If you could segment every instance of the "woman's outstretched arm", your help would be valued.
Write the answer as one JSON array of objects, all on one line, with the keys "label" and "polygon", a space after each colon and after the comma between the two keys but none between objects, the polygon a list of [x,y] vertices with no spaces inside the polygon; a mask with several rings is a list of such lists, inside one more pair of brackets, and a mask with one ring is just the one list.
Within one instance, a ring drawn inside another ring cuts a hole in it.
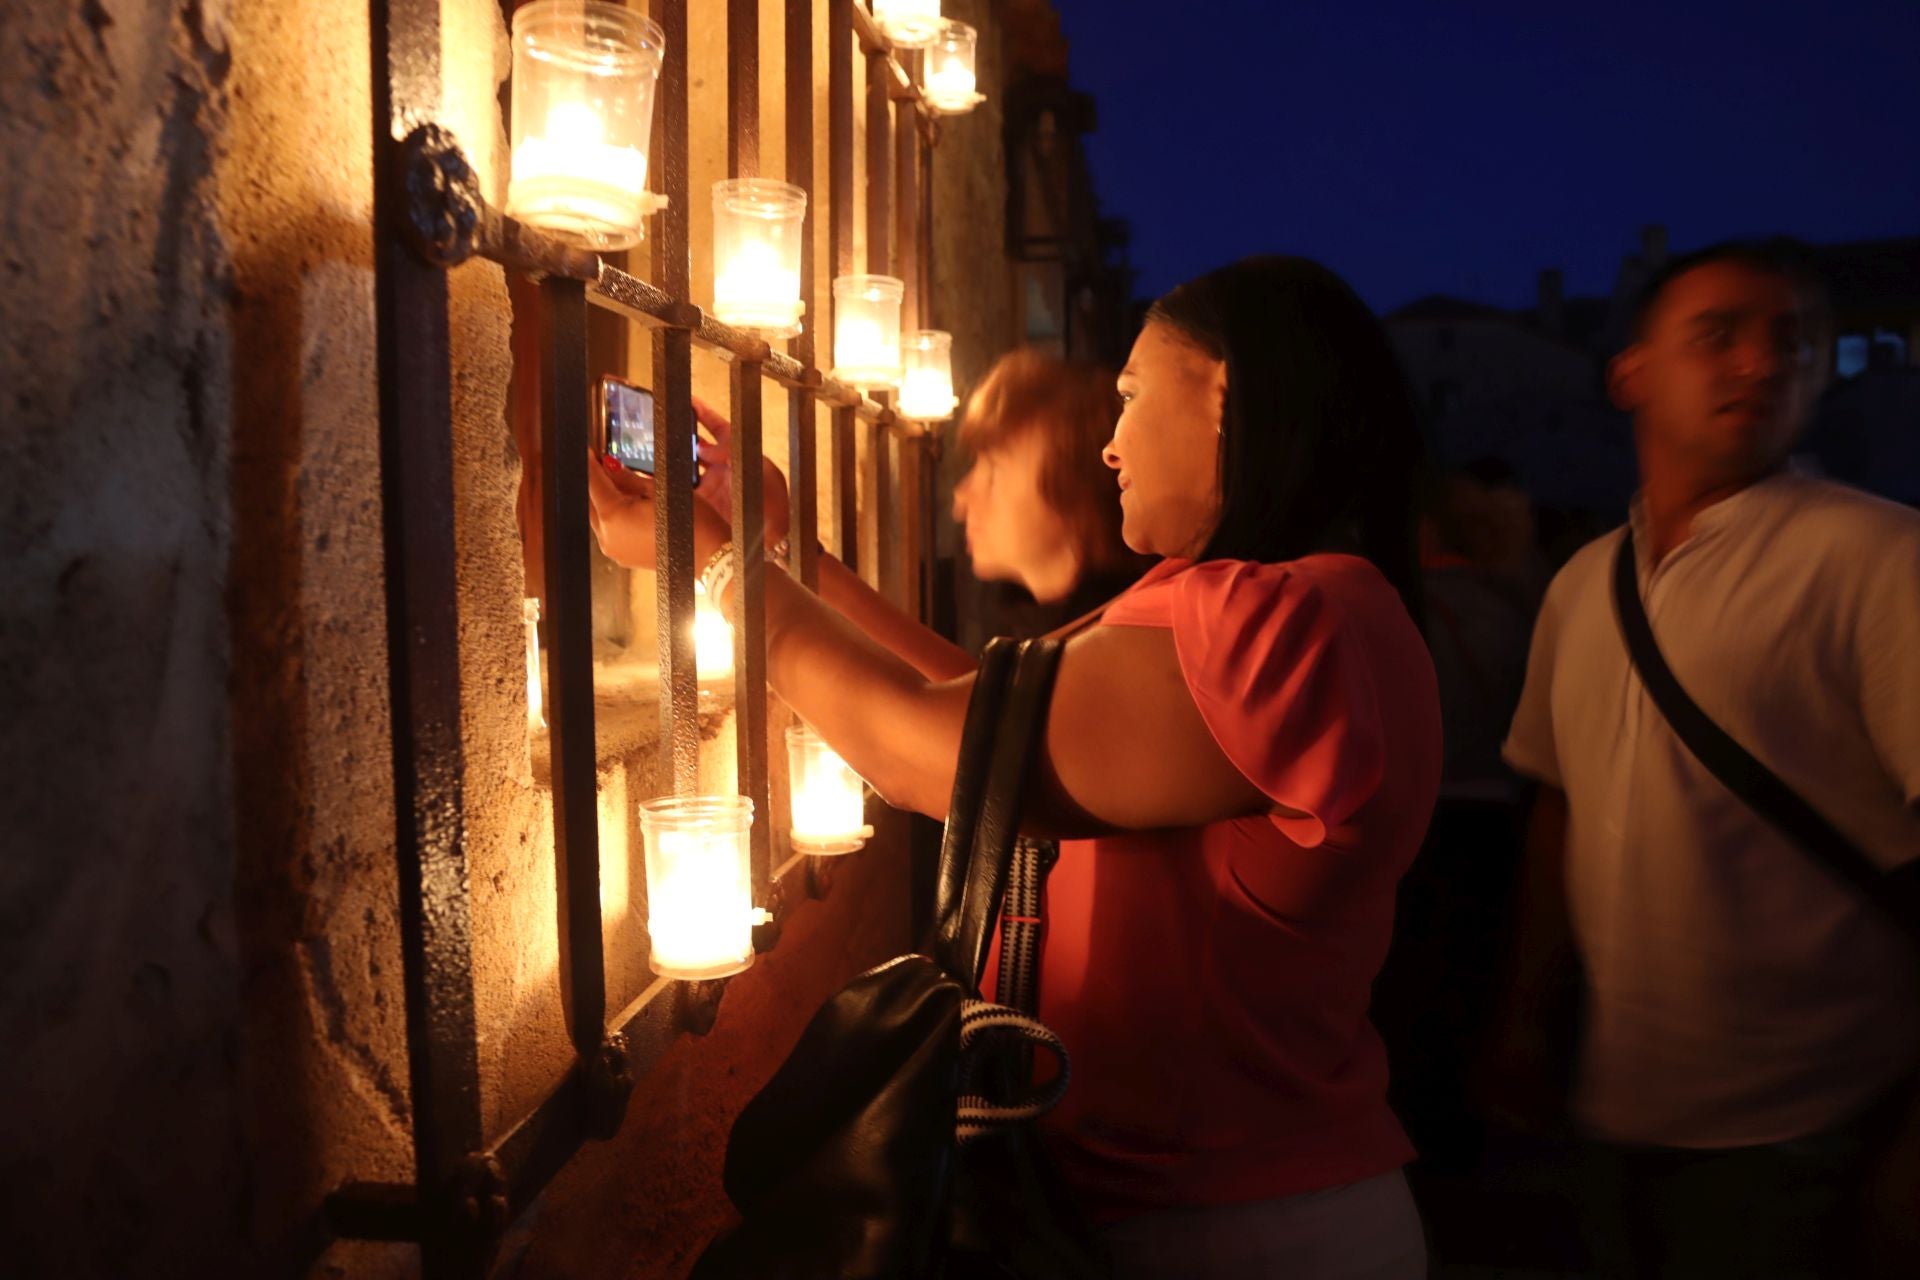
[{"label": "woman's outstretched arm", "polygon": [[[1184,682],[1171,634],[1154,628],[1097,628],[1070,639],[1061,660],[1036,786],[1025,826],[1068,838],[1115,830],[1189,825],[1270,810],[1273,803],[1239,772],[1214,740]],[[771,687],[892,805],[943,818],[950,796],[974,668],[957,678],[935,681],[880,644],[818,597],[776,570],[766,576],[768,674]],[[606,554],[623,564],[652,567],[653,512],[647,485],[613,478],[597,467],[590,482],[594,527]],[[696,553],[701,564],[730,536],[723,520],[708,508],[696,507]]]},{"label": "woman's outstretched arm", "polygon": [[820,596],[880,645],[909,663],[931,681],[954,679],[977,669],[977,658],[894,605],[839,560],[823,553],[818,560]]}]

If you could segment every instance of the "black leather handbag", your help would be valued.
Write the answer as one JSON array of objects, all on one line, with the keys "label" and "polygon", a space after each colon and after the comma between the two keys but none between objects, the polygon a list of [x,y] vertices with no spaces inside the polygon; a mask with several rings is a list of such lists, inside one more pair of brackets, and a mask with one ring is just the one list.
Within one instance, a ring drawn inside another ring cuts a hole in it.
[{"label": "black leather handbag", "polygon": [[[923,953],[904,955],[855,978],[815,1014],[786,1061],[734,1122],[725,1159],[724,1184],[743,1221],[710,1244],[691,1273],[695,1280],[917,1280],[922,1277],[1093,1280],[1103,1274],[1071,1205],[1050,1176],[1025,1126],[1060,1098],[1070,1078],[1064,1048],[1041,1024],[1020,1010],[980,1000],[978,984],[1012,864],[1023,790],[1046,713],[1061,644],[1054,639],[989,644],[969,705],[937,877],[933,933]],[[1019,1064],[1037,1047],[1057,1058],[1058,1072],[1037,1090]]]}]

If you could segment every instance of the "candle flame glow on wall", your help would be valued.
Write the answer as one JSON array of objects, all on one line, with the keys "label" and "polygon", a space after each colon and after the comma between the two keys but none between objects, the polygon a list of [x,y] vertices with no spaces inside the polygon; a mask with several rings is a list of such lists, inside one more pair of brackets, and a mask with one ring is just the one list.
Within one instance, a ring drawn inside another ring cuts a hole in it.
[{"label": "candle flame glow on wall", "polygon": [[645,189],[654,97],[664,49],[662,29],[639,13],[597,0],[536,0],[513,14],[512,155],[507,214],[598,251],[629,248],[642,240],[645,217],[664,203]]},{"label": "candle flame glow on wall", "polygon": [[703,585],[697,581],[694,585],[695,597],[695,611],[693,626],[697,680],[717,679],[730,676],[734,669],[734,637],[732,627],[719,607],[707,599]]},{"label": "candle flame glow on wall", "polygon": [[848,854],[862,848],[875,831],[864,819],[865,782],[808,726],[797,722],[787,730],[791,803],[790,843],[795,852],[815,855]]},{"label": "candle flame glow on wall", "polygon": [[539,597],[523,597],[523,618],[525,634],[529,730],[538,731],[546,728],[543,707],[540,648],[538,634],[538,623],[540,615]]},{"label": "candle flame glow on wall", "polygon": [[970,111],[985,99],[977,91],[976,69],[977,33],[970,25],[955,21],[945,21],[926,52],[923,91],[929,106],[943,114],[962,114]]},{"label": "candle flame glow on wall", "polygon": [[903,335],[904,375],[898,409],[901,417],[924,422],[940,421],[949,418],[957,405],[951,374],[951,333],[934,330],[920,330]]},{"label": "candle flame glow on wall", "polygon": [[901,379],[900,316],[905,281],[882,275],[848,275],[834,279],[834,378],[863,389],[898,388]]},{"label": "candle flame glow on wall", "polygon": [[715,275],[714,314],[722,323],[757,331],[769,338],[792,337],[800,331],[804,305],[800,297],[800,262],[807,196],[801,187],[762,178],[718,181],[713,187]]},{"label": "candle flame glow on wall", "polygon": [[718,978],[743,971],[753,963],[752,927],[771,917],[751,904],[749,834],[753,816],[751,799],[743,796],[662,797],[639,806],[646,861],[651,969],[663,977],[685,980]]},{"label": "candle flame glow on wall", "polygon": [[940,0],[872,0],[871,9],[876,23],[891,43],[898,47],[911,48],[924,46],[935,37],[940,25]]}]

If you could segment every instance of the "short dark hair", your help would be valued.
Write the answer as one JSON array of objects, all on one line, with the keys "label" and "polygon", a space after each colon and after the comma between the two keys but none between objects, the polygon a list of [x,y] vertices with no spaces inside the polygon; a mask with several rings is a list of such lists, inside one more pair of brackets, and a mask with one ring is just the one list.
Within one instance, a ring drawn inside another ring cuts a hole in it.
[{"label": "short dark hair", "polygon": [[1420,616],[1416,546],[1416,483],[1423,451],[1413,397],[1382,324],[1344,281],[1320,264],[1298,257],[1262,256],[1242,260],[1176,287],[1150,307],[1146,321],[1167,324],[1227,368],[1220,469],[1221,515],[1201,557],[1281,562],[1324,550],[1358,550],[1388,578],[1416,617]]},{"label": "short dark hair", "polygon": [[1636,339],[1643,336],[1649,317],[1667,288],[1677,279],[1705,266],[1726,263],[1788,280],[1808,298],[1808,311],[1814,318],[1814,328],[1822,334],[1831,329],[1831,311],[1826,284],[1811,246],[1791,237],[1776,236],[1759,239],[1737,239],[1718,242],[1674,258],[1650,278],[1636,296],[1633,314],[1633,334]]}]

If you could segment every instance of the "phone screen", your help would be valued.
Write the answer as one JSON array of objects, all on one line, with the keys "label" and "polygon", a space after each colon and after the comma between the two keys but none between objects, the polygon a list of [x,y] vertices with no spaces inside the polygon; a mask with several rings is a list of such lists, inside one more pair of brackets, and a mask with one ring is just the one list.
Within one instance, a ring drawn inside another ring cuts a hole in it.
[{"label": "phone screen", "polygon": [[[654,441],[655,403],[653,394],[647,389],[609,377],[602,380],[603,412],[605,416],[606,452],[626,468],[651,476],[655,473]],[[697,434],[689,443],[693,446],[695,485],[699,482]]]}]

